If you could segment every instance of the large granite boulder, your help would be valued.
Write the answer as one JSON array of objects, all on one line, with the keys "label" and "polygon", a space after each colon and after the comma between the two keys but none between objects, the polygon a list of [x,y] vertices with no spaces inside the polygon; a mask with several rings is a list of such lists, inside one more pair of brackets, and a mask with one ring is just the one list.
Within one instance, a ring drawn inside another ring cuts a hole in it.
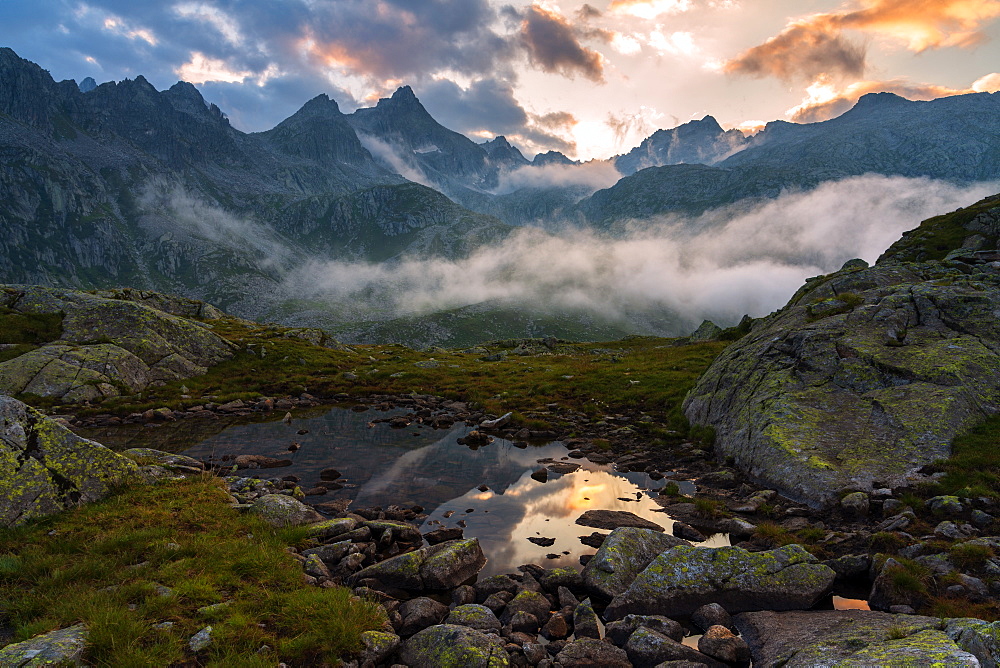
[{"label": "large granite boulder", "polygon": [[373,578],[388,586],[414,591],[444,591],[456,587],[480,571],[487,561],[477,538],[450,541],[426,547],[390,558],[362,569],[354,575],[354,581]]},{"label": "large granite boulder", "polygon": [[[854,264],[832,274],[809,279],[782,310],[756,321],[748,334],[721,353],[685,400],[684,413],[692,423],[714,427],[716,453],[731,458],[752,478],[791,497],[817,505],[832,504],[845,486],[870,491],[877,480],[881,486],[902,484],[922,466],[950,455],[950,440],[1000,409],[1000,268],[985,255],[917,263],[902,260],[912,256],[898,252],[889,253],[868,269]],[[1000,207],[979,214],[1000,222]],[[960,240],[972,231],[954,230],[947,233]]]},{"label": "large granite boulder", "polygon": [[78,624],[74,626],[41,634],[23,642],[11,644],[0,648],[0,666],[20,667],[41,666],[83,666],[83,656],[89,636],[88,630],[84,624]]},{"label": "large granite boulder", "polygon": [[311,507],[290,496],[281,494],[266,494],[259,497],[252,502],[250,511],[259,516],[270,525],[276,528],[309,525],[320,522],[325,518]]},{"label": "large granite boulder", "polygon": [[206,325],[189,317],[218,317],[218,311],[200,302],[150,293],[143,299],[132,292],[94,294],[70,290],[30,286],[2,286],[0,290],[0,306],[16,314],[58,314],[62,316],[61,333],[58,338],[0,364],[0,392],[11,394],[27,393],[60,399],[65,402],[77,402],[138,392],[153,384],[200,375],[235,354],[233,345],[212,332]]},{"label": "large granite boulder", "polygon": [[589,591],[610,598],[624,592],[635,578],[658,555],[670,548],[690,544],[683,540],[656,530],[633,527],[623,527],[614,530],[604,541],[596,554],[592,557],[583,570],[584,583]]},{"label": "large granite boulder", "polygon": [[116,453],[96,442],[81,438],[60,424],[21,402],[0,394],[0,526],[13,526],[34,518],[58,512],[67,508],[101,499],[109,493],[114,486],[139,480],[139,466],[129,458]]},{"label": "large granite boulder", "polygon": [[819,665],[842,668],[858,666],[921,666],[976,667],[982,665],[976,656],[956,644],[944,630],[945,621],[937,618],[857,610],[838,611],[750,612],[735,616],[736,624],[751,650],[753,666],[784,666],[788,668],[805,668]]},{"label": "large granite boulder", "polygon": [[767,609],[776,610],[806,609],[814,605],[833,585],[835,573],[798,545],[790,545],[775,550],[753,553],[738,547],[702,548],[682,546],[669,549],[658,556],[636,577],[626,591],[614,597],[604,613],[605,621],[621,619],[629,614],[645,615],[686,616],[708,603],[718,603],[730,612]]},{"label": "large granite boulder", "polygon": [[509,664],[509,656],[499,638],[465,626],[442,624],[424,629],[403,643],[400,653],[401,660],[412,668],[506,668]]},{"label": "large granite boulder", "polygon": [[996,668],[1000,663],[1000,621],[988,622],[980,619],[970,618],[956,618],[947,620],[944,630],[953,641],[962,649],[975,655],[984,668]]}]

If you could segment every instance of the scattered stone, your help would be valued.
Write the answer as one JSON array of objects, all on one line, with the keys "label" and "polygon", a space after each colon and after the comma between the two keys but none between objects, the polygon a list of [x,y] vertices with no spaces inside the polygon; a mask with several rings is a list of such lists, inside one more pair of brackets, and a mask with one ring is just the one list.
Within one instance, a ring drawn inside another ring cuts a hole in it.
[{"label": "scattered stone", "polygon": [[957,496],[945,495],[931,497],[926,502],[927,506],[932,512],[949,515],[959,515],[964,512],[964,507],[960,500]]},{"label": "scattered stone", "polygon": [[548,470],[545,468],[540,468],[531,473],[530,477],[535,480],[539,482],[543,483],[547,482],[548,474]]},{"label": "scattered stone", "polygon": [[790,545],[775,550],[753,553],[734,546],[715,548],[674,547],[657,556],[634,580],[625,592],[615,596],[604,613],[605,620],[617,620],[628,614],[643,614],[688,615],[705,603],[717,602],[727,610],[735,612],[763,609],[782,610],[811,608],[831,587],[836,575],[829,567],[816,563],[816,559],[799,545]]},{"label": "scattered stone", "polygon": [[747,664],[750,660],[750,651],[745,641],[731,632],[727,627],[720,625],[712,625],[698,641],[698,650],[702,653],[726,663],[735,664]]},{"label": "scattered stone", "polygon": [[589,547],[600,548],[609,534],[602,534],[598,532],[594,532],[587,536],[580,536],[579,539],[581,543]]},{"label": "scattered stone", "polygon": [[667,661],[690,661],[703,664],[712,668],[722,668],[722,664],[694,649],[686,645],[649,628],[639,627],[629,638],[624,647],[625,652],[632,665],[638,668],[651,668]]},{"label": "scattered stone", "polygon": [[398,635],[380,631],[371,630],[360,633],[360,639],[363,647],[359,659],[362,664],[369,662],[375,665],[382,664],[399,648],[401,641]]},{"label": "scattered stone", "polygon": [[604,668],[633,668],[625,651],[607,642],[590,638],[582,638],[566,644],[556,656],[556,662],[565,668],[592,667],[598,666]]},{"label": "scattered stone", "polygon": [[440,623],[449,613],[448,607],[428,597],[419,597],[404,602],[399,608],[399,613],[401,617],[401,624],[397,631],[401,636],[409,636],[430,626]]},{"label": "scattered stone", "polygon": [[541,620],[548,618],[550,610],[550,603],[546,597],[541,593],[522,589],[508,602],[500,619],[503,624],[508,624],[513,616],[518,612],[526,612],[533,615],[536,619]]},{"label": "scattered stone", "polygon": [[664,531],[664,527],[651,521],[642,518],[628,511],[594,510],[588,510],[574,522],[579,525],[601,529],[616,529],[620,527],[632,527],[655,530],[660,532]]},{"label": "scattered stone", "polygon": [[868,515],[870,507],[870,503],[869,496],[865,493],[860,491],[847,494],[840,501],[840,505],[844,510],[853,515],[860,517],[864,517]]},{"label": "scattered stone", "polygon": [[492,610],[484,605],[466,604],[455,607],[447,617],[445,624],[465,626],[484,632],[500,633],[501,623]]},{"label": "scattered stone", "polygon": [[263,455],[249,454],[237,455],[233,460],[234,465],[239,469],[265,469],[285,467],[291,465],[292,461],[288,459],[279,459]]},{"label": "scattered stone", "polygon": [[532,536],[533,537],[528,537],[528,541],[540,546],[544,547],[548,547],[554,544],[556,539],[544,537]]},{"label": "scattered stone", "polygon": [[188,642],[188,646],[191,652],[197,653],[202,651],[212,644],[212,639],[211,635],[213,630],[211,626],[206,626],[191,637]]},{"label": "scattered stone", "polygon": [[577,638],[585,637],[601,639],[600,624],[589,598],[577,606],[574,611],[573,618],[573,623],[574,633]]},{"label": "scattered stone", "polygon": [[400,658],[409,668],[504,668],[510,665],[509,656],[500,640],[496,636],[488,635],[464,626],[445,624],[430,627],[419,632],[401,645]]},{"label": "scattered stone", "polygon": [[692,623],[703,631],[707,631],[711,626],[722,626],[733,631],[735,627],[732,617],[722,606],[717,603],[710,603],[700,607],[692,613],[691,618]]},{"label": "scattered stone", "polygon": [[675,521],[672,528],[672,534],[675,536],[684,540],[695,542],[703,542],[708,539],[704,534],[689,525],[679,521]]},{"label": "scattered stone", "polygon": [[676,621],[660,615],[626,615],[623,619],[608,623],[605,629],[606,637],[619,646],[623,646],[635,630],[641,627],[651,629],[680,643],[685,635],[683,627]]},{"label": "scattered stone", "polygon": [[445,542],[396,556],[368,567],[355,574],[355,579],[373,578],[387,585],[413,591],[440,591],[452,589],[479,572],[486,563],[486,558],[476,538]]},{"label": "scattered stone", "polygon": [[259,515],[270,525],[277,528],[310,524],[320,522],[325,518],[312,508],[289,496],[280,494],[268,494],[255,499],[252,503],[251,512]]},{"label": "scattered stone", "polygon": [[551,641],[565,639],[570,635],[571,627],[566,614],[562,613],[556,613],[550,617],[541,630],[541,635]]},{"label": "scattered stone", "polygon": [[423,535],[424,540],[431,545],[435,545],[444,542],[461,539],[465,536],[462,528],[456,527],[442,527],[442,528],[431,531]]}]

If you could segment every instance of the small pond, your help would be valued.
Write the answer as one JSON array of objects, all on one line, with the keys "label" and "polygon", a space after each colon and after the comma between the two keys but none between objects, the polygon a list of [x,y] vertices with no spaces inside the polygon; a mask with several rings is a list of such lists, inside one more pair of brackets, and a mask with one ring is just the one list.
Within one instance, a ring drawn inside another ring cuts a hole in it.
[{"label": "small pond", "polygon": [[[579,556],[595,552],[578,539],[598,530],[578,525],[574,521],[587,509],[625,510],[663,526],[669,534],[673,522],[650,497],[665,481],[654,481],[644,473],[617,473],[612,466],[594,464],[584,459],[569,460],[566,447],[557,442],[519,447],[501,438],[476,450],[456,442],[472,429],[460,423],[448,430],[436,430],[416,423],[400,430],[371,420],[405,414],[405,410],[354,412],[345,408],[334,408],[305,417],[296,417],[288,424],[278,420],[229,426],[207,437],[190,436],[194,446],[173,441],[171,449],[199,459],[228,460],[239,454],[259,454],[293,461],[288,467],[242,472],[266,477],[299,476],[302,489],[313,487],[323,469],[332,467],[340,471],[345,488],[307,499],[316,502],[350,497],[354,507],[419,505],[425,508],[424,532],[442,527],[463,526],[466,537],[478,537],[489,561],[482,574],[510,572],[523,563],[537,563],[546,567],[567,566],[579,567]],[[84,434],[114,447],[158,447],[174,424],[153,428],[115,428]],[[551,473],[543,484],[530,476],[545,458],[570,461],[582,465],[579,471],[562,475]],[[551,546],[539,546],[527,540],[532,537],[556,539]],[[729,544],[726,536],[720,535],[703,544],[709,546]],[[190,430],[191,419],[176,424]],[[291,453],[288,448],[295,442],[300,447]]]}]

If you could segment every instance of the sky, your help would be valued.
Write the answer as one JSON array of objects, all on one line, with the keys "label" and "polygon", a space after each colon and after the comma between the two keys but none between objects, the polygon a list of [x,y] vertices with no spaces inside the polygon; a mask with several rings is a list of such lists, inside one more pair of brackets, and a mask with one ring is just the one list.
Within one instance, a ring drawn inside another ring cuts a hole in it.
[{"label": "sky", "polygon": [[217,104],[240,131],[269,130],[318,94],[327,93],[346,114],[408,84],[438,122],[480,142],[502,134],[528,155],[555,149],[581,160],[602,159],[627,151],[653,132],[712,114],[723,126],[750,132],[773,119],[812,123],[840,115],[865,93],[891,91],[913,100],[1000,89],[1000,0],[466,0],[87,0],[1,0],[0,43],[48,70],[56,80],[93,78],[99,83],[142,75],[161,91],[181,79],[197,85],[206,99]]}]

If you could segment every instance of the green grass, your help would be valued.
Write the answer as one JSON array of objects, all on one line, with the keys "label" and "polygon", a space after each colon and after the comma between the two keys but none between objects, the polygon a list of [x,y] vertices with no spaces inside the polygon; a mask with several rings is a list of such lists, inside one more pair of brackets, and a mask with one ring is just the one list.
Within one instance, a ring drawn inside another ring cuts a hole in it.
[{"label": "green grass", "polygon": [[[555,417],[532,415],[522,423],[537,429],[556,426],[560,410],[580,411],[597,420],[609,412],[628,410],[644,411],[680,438],[688,434],[688,425],[680,410],[683,399],[699,377],[726,345],[723,341],[677,346],[667,339],[636,337],[608,343],[561,343],[552,351],[538,344],[530,355],[510,354],[498,361],[484,361],[481,354],[452,351],[418,352],[400,345],[361,345],[342,350],[323,349],[303,341],[282,337],[282,327],[249,327],[236,320],[213,321],[213,330],[239,345],[241,353],[210,370],[208,374],[150,389],[144,395],[107,401],[92,411],[125,413],[159,407],[184,408],[204,402],[203,397],[214,396],[218,402],[266,396],[297,395],[305,391],[319,396],[424,393],[470,402],[485,411],[501,414],[513,410],[522,415],[545,411]],[[485,344],[490,353],[516,348],[519,340]],[[414,364],[432,358],[439,364],[436,368],[420,368]],[[188,387],[191,399],[180,399],[182,384]],[[558,403],[559,410],[546,409],[550,403]],[[357,379],[345,379],[348,372]]]},{"label": "green grass", "polygon": [[62,334],[63,314],[45,314],[19,313],[6,308],[0,308],[0,343],[9,344],[28,344],[37,345],[47,343],[59,339]]},{"label": "green grass", "polygon": [[952,494],[965,497],[987,496],[996,498],[1000,496],[1000,416],[995,416],[955,439],[952,444],[952,456],[941,464],[946,474],[936,487],[936,494]]},{"label": "green grass", "polygon": [[988,559],[992,559],[995,555],[993,549],[986,545],[961,543],[954,545],[948,550],[949,554],[949,558],[955,565],[961,569],[966,570],[983,566]]},{"label": "green grass", "polygon": [[[19,641],[40,633],[84,621],[91,633],[86,659],[97,666],[193,665],[186,646],[188,638],[208,624],[213,625],[213,644],[198,659],[198,665],[274,666],[281,660],[293,665],[317,665],[359,648],[359,632],[382,627],[385,613],[377,605],[353,599],[348,589],[322,589],[304,584],[301,567],[284,550],[296,532],[275,532],[259,520],[232,511],[218,479],[206,476],[180,482],[138,487],[119,492],[108,499],[19,528],[0,531],[0,608]],[[232,604],[205,617],[197,609],[227,600]],[[172,589],[170,597],[157,594],[158,584]],[[170,630],[157,630],[153,625],[172,621]],[[257,652],[264,644],[273,649],[258,656]]]},{"label": "green grass", "polygon": [[[964,227],[979,214],[1000,205],[1000,200],[995,196],[983,200],[963,209],[924,220],[916,229],[907,232],[882,255],[898,261],[918,261],[941,260],[950,252],[961,247],[964,239],[971,235],[970,231]],[[996,248],[997,238],[986,238],[984,248]]]}]

